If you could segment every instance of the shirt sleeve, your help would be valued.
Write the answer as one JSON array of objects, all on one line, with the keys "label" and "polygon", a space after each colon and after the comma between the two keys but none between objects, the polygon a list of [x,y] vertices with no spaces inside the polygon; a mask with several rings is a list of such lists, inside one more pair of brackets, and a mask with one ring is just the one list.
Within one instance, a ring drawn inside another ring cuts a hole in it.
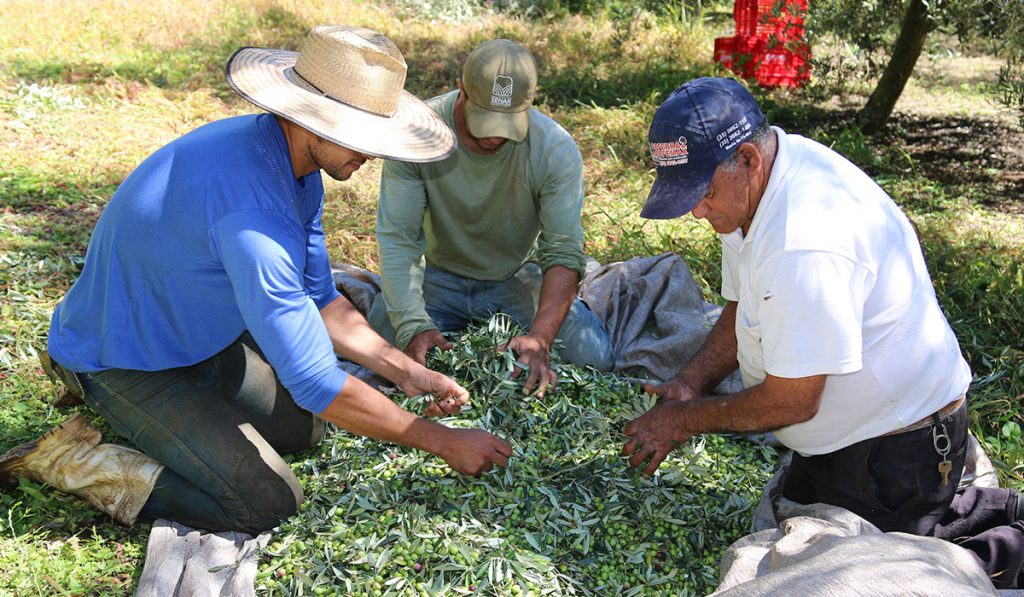
[{"label": "shirt sleeve", "polygon": [[405,348],[413,336],[423,331],[437,328],[426,311],[422,290],[425,264],[424,256],[426,243],[423,225],[427,201],[426,192],[417,164],[385,161],[382,171],[376,233],[379,245],[382,293],[390,320],[396,332],[396,345],[401,349]]},{"label": "shirt sleeve", "polygon": [[540,232],[537,242],[537,260],[543,272],[555,265],[562,265],[576,272],[581,280],[585,274],[584,234],[581,221],[584,192],[583,165],[579,151],[572,139],[567,136],[545,153],[551,161],[538,193]]},{"label": "shirt sleeve", "polygon": [[786,252],[780,257],[775,275],[758,300],[764,368],[767,373],[784,378],[806,377],[811,375],[851,373],[862,369],[863,337],[863,307],[870,276],[849,259],[833,253],[814,251]]},{"label": "shirt sleeve", "polygon": [[318,310],[323,308],[330,303],[340,295],[334,282],[321,221],[322,217],[322,201],[318,201],[320,206],[315,215],[305,226],[306,244],[306,255],[304,277],[305,286]]},{"label": "shirt sleeve", "polygon": [[308,256],[308,237],[297,223],[276,212],[247,209],[222,218],[211,229],[211,243],[222,261],[243,320],[280,380],[299,406],[315,413],[321,413],[341,390],[348,375],[340,368],[318,308],[305,286],[305,262]]}]

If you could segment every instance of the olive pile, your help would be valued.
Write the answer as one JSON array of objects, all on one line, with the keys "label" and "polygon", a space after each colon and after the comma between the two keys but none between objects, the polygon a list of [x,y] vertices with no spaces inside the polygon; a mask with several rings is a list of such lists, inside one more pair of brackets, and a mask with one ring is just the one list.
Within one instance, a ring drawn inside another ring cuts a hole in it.
[{"label": "olive pile", "polygon": [[[470,390],[473,406],[444,424],[487,429],[506,439],[515,449],[508,466],[474,478],[457,474],[432,455],[334,430],[317,449],[291,464],[308,496],[299,513],[277,530],[261,561],[256,587],[261,593],[333,595],[541,595],[545,594],[704,595],[717,583],[719,557],[727,545],[750,530],[753,506],[774,467],[774,450],[719,436],[700,436],[672,455],[651,479],[630,468],[619,453],[624,440],[621,429],[655,402],[636,385],[612,376],[559,363],[560,384],[543,399],[525,395],[520,380],[513,380],[515,356],[500,349],[517,331],[506,319],[499,316],[461,336],[452,351],[435,351],[429,365],[452,376]],[[394,397],[404,407],[420,411],[419,398]]]}]

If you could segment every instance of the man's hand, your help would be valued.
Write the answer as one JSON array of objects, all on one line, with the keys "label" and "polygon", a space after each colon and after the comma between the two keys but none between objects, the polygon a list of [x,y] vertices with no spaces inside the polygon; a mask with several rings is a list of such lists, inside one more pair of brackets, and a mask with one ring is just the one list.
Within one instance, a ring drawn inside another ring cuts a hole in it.
[{"label": "man's hand", "polygon": [[512,452],[511,446],[500,438],[486,431],[477,429],[466,429],[446,428],[449,437],[445,438],[444,447],[437,455],[447,462],[453,469],[463,474],[477,476],[484,472],[489,471],[495,465],[505,467]]},{"label": "man's hand", "polygon": [[443,350],[449,350],[455,345],[444,337],[438,329],[430,329],[416,334],[410,341],[404,350],[405,354],[418,363],[425,366],[425,360],[426,354],[432,347],[437,347]]},{"label": "man's hand", "polygon": [[426,393],[434,395],[435,401],[428,404],[424,411],[425,415],[429,417],[438,416],[442,414],[458,414],[463,406],[469,402],[469,392],[450,378],[440,373],[414,363],[405,379],[398,385],[406,395],[411,397]]},{"label": "man's hand", "polygon": [[659,400],[690,400],[699,397],[699,394],[686,385],[676,380],[672,380],[658,385],[652,384],[644,384],[644,390],[646,393],[659,396]]},{"label": "man's hand", "polygon": [[[517,356],[518,362],[524,365],[529,370],[524,386],[528,393],[537,387],[536,396],[543,397],[548,388],[554,389],[557,384],[557,376],[550,366],[550,347],[541,339],[528,334],[515,337],[509,342],[508,346]],[[513,379],[518,378],[522,370],[518,369],[512,373]]]},{"label": "man's hand", "polygon": [[639,467],[645,462],[649,462],[642,472],[651,477],[668,454],[690,439],[695,434],[685,429],[685,412],[688,406],[685,400],[664,400],[636,419],[630,422],[624,429],[624,434],[631,437],[622,448],[622,455],[629,456],[629,464],[633,467]]}]

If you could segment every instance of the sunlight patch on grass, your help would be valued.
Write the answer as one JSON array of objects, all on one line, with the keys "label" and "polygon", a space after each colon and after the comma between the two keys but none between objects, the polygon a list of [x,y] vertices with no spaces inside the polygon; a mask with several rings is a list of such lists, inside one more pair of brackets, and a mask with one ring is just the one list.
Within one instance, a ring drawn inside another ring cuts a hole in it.
[{"label": "sunlight patch on grass", "polygon": [[994,57],[978,56],[972,57],[946,52],[922,55],[915,70],[896,106],[898,112],[911,112],[921,115],[954,115],[975,117],[983,116],[1005,120],[1008,125],[1013,126],[1016,115],[998,103],[998,91],[995,85],[999,69],[1006,63]]}]

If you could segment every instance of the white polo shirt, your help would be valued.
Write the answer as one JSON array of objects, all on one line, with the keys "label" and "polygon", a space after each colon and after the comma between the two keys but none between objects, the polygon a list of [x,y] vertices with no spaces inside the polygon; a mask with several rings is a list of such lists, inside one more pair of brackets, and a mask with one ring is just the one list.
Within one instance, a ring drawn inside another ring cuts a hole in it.
[{"label": "white polo shirt", "polygon": [[940,310],[916,234],[907,218],[887,194],[856,166],[820,143],[774,128],[780,143],[770,179],[746,236],[739,230],[721,236],[723,244],[722,295],[738,303],[736,329],[740,370],[746,387],[761,383],[767,374],[787,379],[828,374],[818,413],[811,420],[776,431],[780,442],[804,455],[823,454],[898,429],[931,414],[966,392],[972,376],[955,336]]}]

